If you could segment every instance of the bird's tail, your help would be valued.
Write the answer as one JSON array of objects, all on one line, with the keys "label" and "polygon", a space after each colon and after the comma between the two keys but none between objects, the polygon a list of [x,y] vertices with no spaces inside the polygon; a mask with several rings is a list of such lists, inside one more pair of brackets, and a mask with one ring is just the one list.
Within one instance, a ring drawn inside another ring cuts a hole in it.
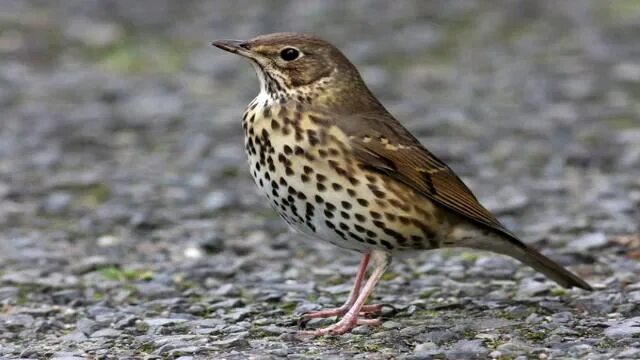
[{"label": "bird's tail", "polygon": [[557,263],[516,238],[500,234],[491,234],[493,235],[469,245],[471,247],[491,251],[510,256],[516,259],[538,271],[565,288],[578,287],[587,290],[594,290],[589,284],[576,275]]}]

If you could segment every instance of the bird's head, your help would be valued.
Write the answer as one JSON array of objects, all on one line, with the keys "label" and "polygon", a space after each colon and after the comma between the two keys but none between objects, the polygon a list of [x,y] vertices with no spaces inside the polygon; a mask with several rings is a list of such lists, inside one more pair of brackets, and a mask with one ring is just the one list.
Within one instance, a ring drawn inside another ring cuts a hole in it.
[{"label": "bird's head", "polygon": [[324,40],[310,35],[298,33],[273,33],[275,34],[262,35],[246,41],[238,40],[218,40],[211,43],[216,47],[249,59],[254,67],[260,80],[261,91],[265,92],[275,101],[301,101],[305,102],[320,101],[330,102],[355,96],[359,96],[358,91],[370,95],[357,70],[351,63],[335,46]]}]

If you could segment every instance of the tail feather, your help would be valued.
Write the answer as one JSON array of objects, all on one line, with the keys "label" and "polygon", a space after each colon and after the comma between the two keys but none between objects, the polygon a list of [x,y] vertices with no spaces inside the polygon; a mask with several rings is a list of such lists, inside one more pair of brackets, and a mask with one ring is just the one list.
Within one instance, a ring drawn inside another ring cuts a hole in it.
[{"label": "tail feather", "polygon": [[516,259],[538,271],[565,288],[577,287],[587,290],[594,290],[589,284],[576,275],[554,261],[512,236],[507,236],[503,234],[495,234],[479,241],[475,241],[465,245],[474,248],[491,251],[510,256]]},{"label": "tail feather", "polygon": [[536,270],[544,274],[549,278],[565,288],[578,287],[587,290],[593,290],[593,288],[585,281],[576,275],[554,261],[538,252],[538,251],[526,245],[522,256],[513,256],[522,262],[530,266]]}]

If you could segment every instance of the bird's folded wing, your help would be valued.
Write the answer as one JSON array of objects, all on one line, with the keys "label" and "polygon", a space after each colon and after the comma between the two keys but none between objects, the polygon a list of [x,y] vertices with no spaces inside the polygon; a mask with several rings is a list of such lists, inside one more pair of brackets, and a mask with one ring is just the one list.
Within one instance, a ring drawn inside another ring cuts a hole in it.
[{"label": "bird's folded wing", "polygon": [[510,237],[515,238],[495,217],[492,213],[482,206],[470,190],[454,172],[444,163],[420,144],[400,123],[388,114],[381,115],[377,114],[358,114],[342,120],[338,125],[349,137],[351,146],[356,158],[360,161],[363,167],[405,184],[424,196],[445,207],[475,222],[493,229]]}]

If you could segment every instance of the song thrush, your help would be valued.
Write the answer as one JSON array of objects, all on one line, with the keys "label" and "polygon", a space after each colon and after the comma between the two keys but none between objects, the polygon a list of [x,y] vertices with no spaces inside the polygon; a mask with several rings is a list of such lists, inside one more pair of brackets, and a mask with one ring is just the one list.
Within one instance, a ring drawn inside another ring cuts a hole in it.
[{"label": "song thrush", "polygon": [[[340,321],[328,327],[309,332],[313,335],[345,333],[358,324],[378,324],[379,320],[362,316],[380,313],[380,306],[364,303],[390,263],[391,255],[403,251],[428,250],[449,247],[464,247],[491,251],[510,256],[534,268],[564,287],[577,287],[590,290],[590,285],[569,271],[522,242],[499,222],[494,215],[481,205],[469,189],[451,169],[429,151],[387,111],[368,89],[355,67],[336,47],[318,37],[297,33],[276,33],[257,37],[247,41],[221,40],[213,42],[216,47],[249,59],[259,77],[260,92],[247,108],[242,120],[246,151],[253,178],[280,216],[294,228],[313,237],[364,254],[351,292],[346,303],[339,308],[307,313],[299,321],[303,325],[312,318],[344,315]],[[361,287],[370,258],[376,267],[365,284]]]}]

